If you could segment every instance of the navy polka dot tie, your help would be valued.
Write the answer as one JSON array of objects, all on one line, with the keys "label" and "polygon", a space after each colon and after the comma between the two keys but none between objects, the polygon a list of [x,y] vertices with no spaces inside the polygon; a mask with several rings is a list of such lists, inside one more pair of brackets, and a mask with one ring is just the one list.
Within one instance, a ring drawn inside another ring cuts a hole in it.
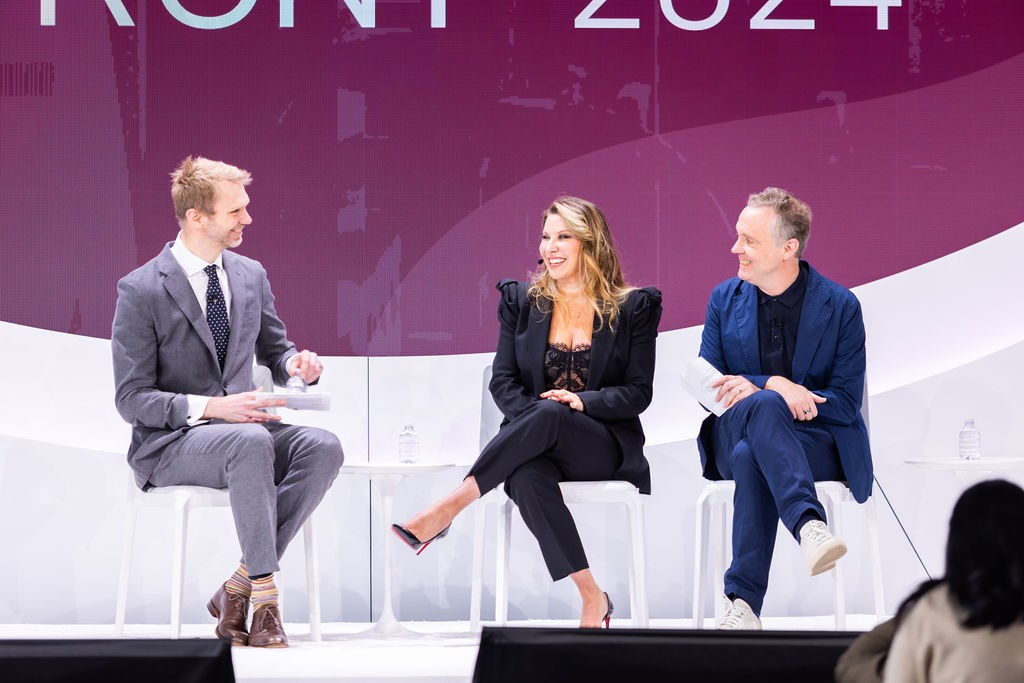
[{"label": "navy polka dot tie", "polygon": [[223,371],[230,329],[228,319],[224,296],[219,281],[216,265],[209,265],[203,268],[208,277],[206,317],[214,339],[217,355],[221,370]]}]

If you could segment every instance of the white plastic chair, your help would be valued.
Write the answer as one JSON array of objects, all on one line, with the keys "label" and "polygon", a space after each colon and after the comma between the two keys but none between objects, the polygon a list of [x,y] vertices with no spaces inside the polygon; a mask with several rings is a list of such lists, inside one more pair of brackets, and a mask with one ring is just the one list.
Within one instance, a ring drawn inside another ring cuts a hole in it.
[{"label": "white plastic chair", "polygon": [[[731,561],[731,532],[735,483],[729,480],[707,482],[696,502],[693,604],[693,627],[699,629],[703,628],[706,599],[705,585],[709,573],[714,584],[714,595],[721,596],[724,592],[724,574]],[[885,617],[882,573],[875,498],[872,494],[865,503],[857,506],[863,513],[868,534],[868,549],[872,570],[873,592],[876,620],[879,624]],[[825,509],[828,528],[833,534],[843,537],[845,504],[857,503],[845,481],[821,481],[815,483],[817,497]],[[834,583],[834,617],[836,630],[845,630],[846,618],[843,560],[839,560],[831,572]],[[714,559],[714,566],[709,567],[709,540],[712,533],[719,538],[718,552]],[[868,423],[868,391],[865,383],[861,414],[866,424]],[[715,600],[715,619],[717,623],[724,614],[722,600]]]},{"label": "white plastic chair", "polygon": [[[708,482],[697,499],[696,508],[693,620],[694,628],[703,628],[706,599],[705,586],[709,573],[714,584],[714,596],[724,593],[724,574],[731,560],[731,536],[733,501],[735,485],[732,480]],[[876,504],[873,496],[857,508],[863,511],[868,534],[868,547],[872,569],[875,615],[879,623],[885,618],[881,563],[878,539]],[[815,482],[816,494],[825,509],[829,530],[841,538],[844,525],[843,509],[847,503],[856,503],[845,482],[835,481]],[[846,618],[843,563],[841,559],[831,571],[834,583],[834,617],[836,630],[845,630]],[[719,537],[717,552],[712,558],[709,553],[709,539],[713,535]],[[723,604],[716,599],[715,608],[716,623],[721,617]]]},{"label": "white plastic chair", "polygon": [[[563,500],[569,505],[582,503],[621,504],[626,508],[629,524],[630,561],[628,573],[632,624],[637,627],[647,627],[649,622],[646,588],[645,548],[643,510],[639,490],[628,481],[560,482]],[[508,581],[511,571],[511,539],[512,517],[515,506],[499,486],[476,503],[471,595],[471,630],[479,630],[482,595],[483,555],[486,527],[486,509],[494,506],[498,514],[498,527],[495,594],[495,622],[500,625],[507,625],[509,600]],[[483,372],[483,388],[481,400],[481,423],[480,444],[481,450],[498,431],[502,417],[488,389],[492,368],[488,365]]]},{"label": "white plastic chair", "polygon": [[[219,489],[197,486],[172,486],[151,488],[147,493],[139,489],[131,472],[129,478],[129,508],[124,532],[115,622],[115,634],[123,637],[128,591],[138,513],[144,507],[173,509],[175,524],[172,560],[170,628],[172,638],[179,639],[181,634],[184,576],[189,513],[198,508],[231,508],[227,489]],[[321,641],[321,628],[318,559],[318,552],[315,538],[313,516],[309,516],[303,526],[303,540],[305,553],[307,588],[309,604],[310,633],[313,641]],[[269,369],[258,365],[254,371],[255,383],[265,391],[272,391],[273,385]]]}]

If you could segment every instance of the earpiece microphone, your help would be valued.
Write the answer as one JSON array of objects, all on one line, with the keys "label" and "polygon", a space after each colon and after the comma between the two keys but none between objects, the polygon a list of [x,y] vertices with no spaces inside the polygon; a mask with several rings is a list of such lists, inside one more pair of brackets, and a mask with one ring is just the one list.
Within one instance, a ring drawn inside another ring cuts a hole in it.
[{"label": "earpiece microphone", "polygon": [[538,265],[542,265],[544,263],[544,259],[543,258],[539,258],[537,262]]}]

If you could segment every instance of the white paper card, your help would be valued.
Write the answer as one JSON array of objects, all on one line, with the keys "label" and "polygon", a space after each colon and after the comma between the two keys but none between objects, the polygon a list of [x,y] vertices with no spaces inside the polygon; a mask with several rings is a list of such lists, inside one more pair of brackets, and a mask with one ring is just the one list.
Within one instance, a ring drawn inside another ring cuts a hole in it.
[{"label": "white paper card", "polygon": [[257,392],[256,396],[258,400],[283,400],[286,402],[284,407],[295,410],[312,410],[325,411],[330,409],[331,395],[327,393],[302,393],[280,392]]},{"label": "white paper card", "polygon": [[703,358],[699,356],[683,369],[682,378],[685,389],[706,408],[720,416],[726,411],[724,400],[720,402],[714,400],[720,388],[712,388],[711,384],[723,377],[721,373]]}]

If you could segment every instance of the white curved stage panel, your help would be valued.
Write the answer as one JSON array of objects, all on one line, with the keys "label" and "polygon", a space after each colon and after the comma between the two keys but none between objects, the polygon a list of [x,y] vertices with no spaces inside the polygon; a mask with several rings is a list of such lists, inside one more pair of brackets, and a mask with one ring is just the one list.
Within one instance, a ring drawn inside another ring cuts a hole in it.
[{"label": "white curved stage panel", "polygon": [[872,393],[880,393],[904,386],[984,357],[1024,340],[1024,320],[1017,297],[1024,288],[1024,271],[1019,264],[1019,255],[1024,247],[1024,223],[940,259],[853,289],[862,303],[868,337],[869,382]]},{"label": "white curved stage panel", "polygon": [[[964,418],[975,417],[983,434],[983,452],[1019,453],[1024,439],[1018,418],[1024,406],[1016,388],[1024,382],[1024,320],[1013,301],[1024,279],[1011,260],[1024,250],[1024,226],[1019,226],[931,263],[857,288],[868,329],[872,438],[877,475],[930,573],[941,573],[946,518],[963,485],[950,473],[913,469],[904,460],[952,455],[956,432]],[[114,410],[109,341],[46,331],[0,322],[0,343],[14,363],[0,405],[0,517],[10,521],[8,559],[0,568],[0,623],[112,623],[127,475],[124,454],[129,430]],[[286,414],[287,419],[337,430],[350,461],[392,461],[400,425],[412,421],[422,437],[421,460],[462,466],[403,485],[394,515],[403,517],[456,484],[477,452],[482,373],[492,355],[327,358],[321,389],[334,395],[330,412]],[[652,619],[675,619],[690,613],[694,501],[702,485],[694,441],[703,411],[682,389],[678,373],[698,351],[700,327],[663,332],[660,338],[653,404],[643,416],[654,480],[654,494],[647,499],[648,577]],[[319,513],[325,620],[368,620],[379,608],[379,549],[370,545],[373,497],[356,478],[342,478],[334,485]],[[401,619],[468,619],[472,518],[464,518],[445,541],[421,556],[396,552],[396,608]],[[514,535],[517,573],[511,582],[512,616],[573,618],[577,599],[566,581],[551,587],[534,541],[519,527]],[[230,519],[210,517],[192,540],[186,590],[186,620],[205,624],[204,600],[238,556]],[[781,537],[764,616],[826,614],[830,606],[830,581],[802,578],[794,543]],[[156,517],[139,521],[154,530],[136,549],[142,559],[129,600],[129,621],[159,623],[167,616],[166,522]],[[625,526],[614,512],[580,509],[576,516],[594,568],[609,591],[625,597]],[[886,594],[889,611],[926,574],[883,500],[882,540],[887,570]],[[283,560],[287,621],[304,620],[301,557]],[[863,529],[851,528],[848,576],[868,575],[862,552]],[[865,614],[871,611],[868,583],[848,589],[849,610]],[[484,616],[493,582],[488,564]],[[1005,475],[1020,483],[1020,472]]]}]

